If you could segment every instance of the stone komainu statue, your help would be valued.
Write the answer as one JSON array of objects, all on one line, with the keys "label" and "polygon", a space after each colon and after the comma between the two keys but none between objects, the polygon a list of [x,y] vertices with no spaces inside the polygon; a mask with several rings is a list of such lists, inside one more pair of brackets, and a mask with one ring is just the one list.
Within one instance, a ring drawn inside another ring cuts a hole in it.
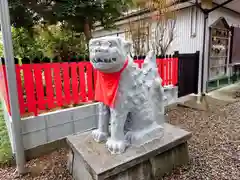
[{"label": "stone komainu statue", "polygon": [[93,131],[93,138],[98,142],[107,141],[106,145],[109,151],[113,154],[123,153],[128,145],[141,145],[152,139],[163,135],[164,113],[164,102],[165,98],[164,94],[164,90],[161,84],[162,81],[158,74],[158,70],[156,64],[156,57],[153,52],[149,52],[145,60],[141,69],[132,60],[129,55],[131,44],[120,37],[103,37],[90,40],[90,59],[93,66],[97,71],[96,91],[95,96],[96,100],[100,102],[99,109],[99,116],[98,129]]}]

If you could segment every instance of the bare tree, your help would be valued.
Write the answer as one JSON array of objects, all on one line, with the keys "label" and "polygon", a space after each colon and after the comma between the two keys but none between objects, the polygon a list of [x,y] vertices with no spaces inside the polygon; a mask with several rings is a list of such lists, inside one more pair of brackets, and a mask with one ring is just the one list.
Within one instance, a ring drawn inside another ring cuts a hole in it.
[{"label": "bare tree", "polygon": [[175,38],[175,34],[176,20],[174,19],[166,19],[162,20],[157,20],[155,30],[152,37],[152,49],[156,51],[156,54],[166,55],[166,54],[168,50]]},{"label": "bare tree", "polygon": [[149,40],[149,24],[144,20],[138,20],[133,22],[130,20],[129,20],[127,32],[127,37],[131,42],[132,40],[133,46],[133,51],[134,55],[141,55],[146,54],[146,53],[149,49],[148,43],[147,43]]},{"label": "bare tree", "polygon": [[149,9],[153,16],[149,16],[155,20],[146,19],[143,21],[147,21],[152,23],[151,28],[153,28],[155,32],[151,32],[151,42],[141,37],[144,41],[145,44],[150,44],[150,45],[154,51],[155,50],[157,54],[160,54],[165,55],[175,38],[175,31],[176,23],[175,10],[171,9],[171,7],[175,6],[181,0],[151,0],[147,1],[143,0],[134,0],[134,3],[135,1],[137,7]]}]

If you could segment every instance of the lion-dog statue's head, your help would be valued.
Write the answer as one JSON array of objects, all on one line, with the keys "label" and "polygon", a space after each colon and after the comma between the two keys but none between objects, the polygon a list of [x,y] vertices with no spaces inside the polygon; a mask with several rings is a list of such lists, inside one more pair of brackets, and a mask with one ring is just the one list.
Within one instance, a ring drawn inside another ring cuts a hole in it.
[{"label": "lion-dog statue's head", "polygon": [[97,38],[91,39],[89,43],[90,55],[90,61],[94,68],[100,71],[107,73],[117,72],[121,70],[124,65],[124,64],[128,57],[129,51],[130,53],[131,43],[127,41],[120,37],[100,37],[102,38]]}]

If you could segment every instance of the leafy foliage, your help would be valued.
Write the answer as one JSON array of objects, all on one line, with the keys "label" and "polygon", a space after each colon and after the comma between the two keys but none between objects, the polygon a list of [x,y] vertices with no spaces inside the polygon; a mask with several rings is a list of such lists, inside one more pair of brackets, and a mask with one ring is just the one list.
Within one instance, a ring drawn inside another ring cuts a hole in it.
[{"label": "leafy foliage", "polygon": [[169,7],[177,4],[182,1],[180,0],[151,0],[147,1],[143,0],[132,0],[134,1],[134,5],[141,8],[146,8],[155,13],[153,13],[153,18],[157,20],[167,19],[171,19],[175,17],[175,15],[174,11],[170,10]]},{"label": "leafy foliage", "polygon": [[4,54],[3,49],[2,38],[2,34],[0,32],[0,57],[3,57]]},{"label": "leafy foliage", "polygon": [[38,0],[9,0],[9,6],[11,18],[11,23],[13,27],[12,32],[15,57],[21,58],[26,57],[30,59],[37,57],[41,58],[43,56],[55,57],[56,56],[64,57],[77,54],[86,54],[86,49],[84,39],[88,41],[92,36],[91,32],[95,23],[98,22],[106,28],[113,28],[114,20],[119,17],[132,1],[133,0],[122,0],[120,1],[108,0]]},{"label": "leafy foliage", "polygon": [[[21,59],[25,57],[31,60],[35,58],[43,59],[43,57],[48,57],[53,58],[57,56],[61,59],[66,58],[70,56],[81,55],[86,55],[87,51],[85,46],[84,35],[81,33],[77,33],[73,31],[62,26],[55,25],[47,26],[35,26],[33,30],[33,34],[29,34],[27,30],[23,28],[12,28],[12,34],[14,53],[15,57]],[[0,57],[3,57],[3,46],[0,42]]]},{"label": "leafy foliage", "polygon": [[[12,36],[14,53],[15,57],[20,58],[26,57],[31,58],[35,57],[36,56],[41,56],[44,54],[41,52],[41,48],[40,48],[38,43],[37,42],[34,38],[34,37],[30,35],[30,34],[26,29],[22,28],[12,28]],[[3,57],[3,45],[4,44],[0,43],[0,57]],[[1,42],[1,37],[0,40]]]},{"label": "leafy foliage", "polygon": [[1,42],[0,45],[0,57],[3,57],[3,46]]},{"label": "leafy foliage", "polygon": [[[26,7],[24,3],[23,4],[21,0],[9,0],[9,8],[11,17],[10,19],[13,26],[13,27],[18,28],[24,27],[25,28],[28,30],[29,34],[32,34],[32,27],[39,22],[40,18],[41,18],[38,14]],[[29,3],[31,2],[30,0]]]},{"label": "leafy foliage", "polygon": [[39,26],[35,29],[38,29],[36,30],[38,34],[36,38],[37,41],[40,45],[44,54],[44,56],[50,57],[52,58],[57,56],[63,58],[65,58],[69,56],[82,55],[86,55],[87,51],[86,50],[84,38],[83,34],[79,33],[77,33],[74,31],[65,27],[56,25],[47,26],[43,25],[45,26]]},{"label": "leafy foliage", "polygon": [[[91,30],[93,29],[93,25],[97,22],[100,22],[102,26],[108,28],[113,27],[114,21],[117,18],[126,10],[129,4],[131,4],[132,0],[123,0],[119,1],[111,0],[60,0],[22,0],[10,0],[9,7],[10,7],[11,17],[12,24],[16,27],[23,27],[27,29],[31,29],[34,25],[34,24],[42,22],[50,24],[55,24],[59,21],[69,28],[76,32],[84,32],[87,41],[91,38]],[[21,14],[21,16],[18,15]]]},{"label": "leafy foliage", "polygon": [[[1,109],[0,112],[0,165],[3,164],[8,163],[12,158],[12,152],[10,143],[8,134],[4,119],[3,114]],[[1,105],[1,101],[0,103]]]},{"label": "leafy foliage", "polygon": [[43,53],[41,50],[41,45],[35,38],[30,35],[26,29],[22,28],[12,28],[12,32],[13,46],[15,57],[20,58],[26,57],[30,59],[31,59],[37,56],[40,57],[44,56],[43,55]]}]

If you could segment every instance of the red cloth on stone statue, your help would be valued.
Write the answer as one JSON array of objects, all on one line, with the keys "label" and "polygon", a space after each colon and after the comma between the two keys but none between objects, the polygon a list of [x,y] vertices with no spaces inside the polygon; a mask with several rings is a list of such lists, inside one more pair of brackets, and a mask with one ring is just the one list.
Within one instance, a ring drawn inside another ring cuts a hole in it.
[{"label": "red cloth on stone statue", "polygon": [[108,106],[114,109],[116,97],[118,90],[119,83],[121,75],[121,74],[128,64],[128,60],[127,60],[124,65],[122,69],[118,72],[110,73],[99,72],[101,71],[97,70],[97,77],[95,91],[95,100],[103,103]]}]

